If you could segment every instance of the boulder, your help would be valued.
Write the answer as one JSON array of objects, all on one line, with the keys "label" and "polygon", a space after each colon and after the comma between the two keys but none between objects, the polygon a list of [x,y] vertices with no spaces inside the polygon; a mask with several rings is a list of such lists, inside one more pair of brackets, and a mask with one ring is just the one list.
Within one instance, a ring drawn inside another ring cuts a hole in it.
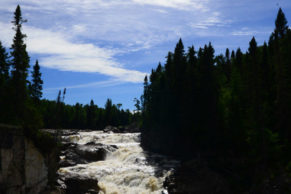
[{"label": "boulder", "polygon": [[103,130],[105,132],[109,132],[120,133],[120,130],[116,127],[112,126],[108,125],[110,126],[106,126]]},{"label": "boulder", "polygon": [[64,182],[66,186],[66,193],[74,194],[87,193],[94,194],[92,193],[97,193],[99,192],[98,181],[94,179],[89,177],[83,176],[76,174],[69,174],[64,178]]},{"label": "boulder", "polygon": [[169,193],[174,194],[194,193],[201,194],[207,193],[220,194],[226,194],[230,193],[230,186],[225,178],[218,173],[212,170],[205,164],[197,160],[191,160],[193,161],[188,161],[182,164],[181,167],[176,170],[173,174],[166,178],[164,183],[164,187],[168,189]]},{"label": "boulder", "polygon": [[108,152],[112,152],[116,150],[117,148],[118,147],[112,145],[95,144],[91,142],[90,143],[83,145],[78,145],[76,148],[76,152],[78,155],[86,160],[91,161],[97,161],[104,160]]},{"label": "boulder", "polygon": [[61,159],[59,163],[60,167],[64,167],[73,166],[79,164],[85,164],[90,162],[104,160],[108,152],[113,152],[117,149],[117,145],[105,145],[98,143],[92,142],[90,142],[84,145],[79,145],[71,143],[67,143],[62,146],[63,149],[61,153],[62,153]]},{"label": "boulder", "polygon": [[60,167],[64,167],[73,166],[79,164],[84,164],[88,163],[86,159],[82,158],[79,154],[77,154],[75,149],[70,149],[63,151],[63,155],[60,160],[59,163]]},{"label": "boulder", "polygon": [[140,129],[138,123],[135,122],[130,124],[126,126],[125,126],[123,131],[129,133],[133,133],[140,132]]}]

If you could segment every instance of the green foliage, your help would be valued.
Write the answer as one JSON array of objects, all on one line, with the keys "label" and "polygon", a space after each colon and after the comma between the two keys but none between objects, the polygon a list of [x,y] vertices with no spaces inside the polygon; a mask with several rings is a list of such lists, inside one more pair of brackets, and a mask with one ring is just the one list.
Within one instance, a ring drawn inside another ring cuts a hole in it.
[{"label": "green foliage", "polygon": [[129,124],[133,121],[131,112],[129,110],[125,110],[118,108],[118,106],[112,103],[112,102],[109,98],[106,103],[105,108],[101,108],[94,104],[94,100],[91,100],[90,104],[83,105],[78,103],[74,105],[70,105],[66,104],[62,101],[63,98],[60,91],[56,101],[41,100],[39,104],[40,113],[43,117],[44,128],[56,128],[79,129],[103,129],[106,125],[119,126],[124,126]]},{"label": "green foliage", "polygon": [[32,79],[32,83],[30,89],[31,96],[35,101],[39,101],[41,99],[42,95],[42,88],[43,80],[41,78],[40,67],[37,59],[36,62],[34,66],[33,65]]},{"label": "green foliage", "polygon": [[[3,104],[1,102],[1,108],[3,107],[0,112],[1,117],[0,120],[3,122],[14,124],[22,124],[26,122],[31,122],[27,119],[27,115],[33,108],[29,107],[31,105],[28,93],[28,82],[27,80],[29,64],[29,58],[28,54],[26,50],[26,45],[23,39],[27,36],[22,33],[22,24],[26,21],[22,18],[20,6],[17,7],[14,13],[14,19],[12,22],[14,25],[15,34],[11,48],[10,56],[11,60],[7,61],[8,57],[5,51],[1,45],[1,52],[0,56],[1,60],[1,76],[0,87],[1,93],[0,97]],[[9,66],[10,64],[12,68],[10,72],[8,71],[10,70]]]},{"label": "green foliage", "polygon": [[28,138],[32,140],[35,146],[40,150],[42,154],[47,154],[51,153],[52,150],[58,148],[58,142],[56,139],[56,137],[53,137],[52,134],[36,129],[37,128],[26,127],[25,130],[25,134]]},{"label": "green foliage", "polygon": [[9,76],[9,70],[8,55],[5,48],[3,47],[1,41],[0,44],[0,87],[3,87],[4,83],[8,80]]}]

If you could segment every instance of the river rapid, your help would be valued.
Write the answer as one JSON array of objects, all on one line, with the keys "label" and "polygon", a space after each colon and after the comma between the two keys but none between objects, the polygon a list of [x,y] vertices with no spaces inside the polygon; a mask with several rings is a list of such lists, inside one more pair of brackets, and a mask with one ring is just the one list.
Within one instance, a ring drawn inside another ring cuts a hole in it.
[{"label": "river rapid", "polygon": [[[161,155],[145,152],[140,145],[140,133],[117,133],[97,131],[93,131],[89,132],[79,132],[76,134],[61,137],[67,141],[81,146],[85,146],[89,143],[91,147],[93,143],[100,144],[107,146],[115,146],[114,150],[107,149],[105,159],[101,161],[94,161],[84,164],[79,164],[72,166],[60,168],[58,172],[61,178],[70,175],[76,175],[80,177],[84,176],[98,181],[99,193],[102,194],[146,194],[151,193],[155,194],[168,193],[167,189],[163,187],[163,183],[166,177],[170,175],[174,168],[179,165],[179,161],[171,160]],[[64,159],[63,155],[60,159]]]}]

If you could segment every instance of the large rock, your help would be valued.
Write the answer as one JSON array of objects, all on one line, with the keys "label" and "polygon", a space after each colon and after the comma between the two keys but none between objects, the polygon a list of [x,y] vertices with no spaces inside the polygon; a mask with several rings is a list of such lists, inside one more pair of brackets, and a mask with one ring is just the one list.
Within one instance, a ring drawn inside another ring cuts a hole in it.
[{"label": "large rock", "polygon": [[24,134],[23,129],[19,127],[3,125],[0,124],[0,193],[11,194],[23,193],[30,194],[40,193],[48,188],[48,182],[53,182],[55,181],[50,179],[54,178],[57,167],[57,152],[52,151],[56,148],[51,148],[52,150],[50,153],[43,153],[36,147],[31,138],[27,138]]},{"label": "large rock", "polygon": [[26,140],[25,145],[26,143],[25,150],[25,171],[26,189],[27,193],[38,193],[43,190],[46,186],[48,182],[48,169],[45,163],[44,157],[43,156],[35,147],[31,141]]},{"label": "large rock", "polygon": [[166,178],[164,185],[168,190],[172,194],[204,194],[208,193],[217,194],[226,194],[230,193],[230,187],[227,180],[219,174],[208,168],[206,164],[198,160],[193,160],[183,163],[173,174]]},{"label": "large rock", "polygon": [[76,153],[76,150],[77,144],[68,142],[63,142],[61,147],[62,149],[61,154],[61,158],[59,162],[59,166],[62,167],[64,167],[73,166],[77,164],[86,164],[87,162],[86,160],[79,156],[80,155]]},{"label": "large rock", "polygon": [[103,130],[105,132],[111,132],[118,133],[121,131],[116,127],[112,126],[108,125],[110,126],[106,126]]},{"label": "large rock", "polygon": [[65,143],[62,147],[62,153],[60,163],[60,167],[64,167],[73,166],[79,164],[85,164],[90,162],[104,160],[108,152],[114,152],[117,148],[117,146],[113,145],[105,145],[98,143],[90,142],[84,145],[79,145],[72,143]]},{"label": "large rock", "polygon": [[129,133],[133,133],[140,132],[140,129],[138,123],[134,122],[135,123],[132,123],[126,126],[125,127],[123,131]]},{"label": "large rock", "polygon": [[89,193],[91,194],[96,193],[96,194],[99,192],[98,181],[94,179],[85,176],[81,176],[77,174],[67,174],[65,178],[64,176],[65,189],[66,193],[73,194],[78,194]]},{"label": "large rock", "polygon": [[90,142],[90,143],[83,145],[78,145],[76,148],[76,153],[80,155],[83,158],[89,161],[97,161],[104,160],[108,152],[112,152],[116,150],[117,148],[117,147],[113,145],[109,145],[97,144]]}]

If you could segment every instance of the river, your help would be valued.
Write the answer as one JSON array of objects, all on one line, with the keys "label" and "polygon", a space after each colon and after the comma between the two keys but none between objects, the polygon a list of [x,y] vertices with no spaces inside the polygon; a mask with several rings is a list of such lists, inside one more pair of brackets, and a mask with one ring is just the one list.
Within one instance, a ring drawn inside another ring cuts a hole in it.
[{"label": "river", "polygon": [[[151,193],[155,194],[168,193],[167,189],[163,187],[163,183],[173,170],[179,163],[178,161],[172,160],[161,155],[144,151],[140,145],[140,133],[117,133],[97,131],[92,131],[90,132],[79,132],[76,134],[62,137],[67,141],[74,143],[80,146],[85,146],[89,143],[92,148],[92,143],[100,144],[108,146],[113,146],[117,149],[111,150],[107,150],[104,160],[100,161],[94,161],[84,164],[79,164],[72,166],[60,168],[58,172],[61,177],[70,174],[76,174],[81,177],[82,176],[91,177],[89,178],[98,180],[99,194],[146,194]],[[61,156],[62,160],[65,156]]]}]

